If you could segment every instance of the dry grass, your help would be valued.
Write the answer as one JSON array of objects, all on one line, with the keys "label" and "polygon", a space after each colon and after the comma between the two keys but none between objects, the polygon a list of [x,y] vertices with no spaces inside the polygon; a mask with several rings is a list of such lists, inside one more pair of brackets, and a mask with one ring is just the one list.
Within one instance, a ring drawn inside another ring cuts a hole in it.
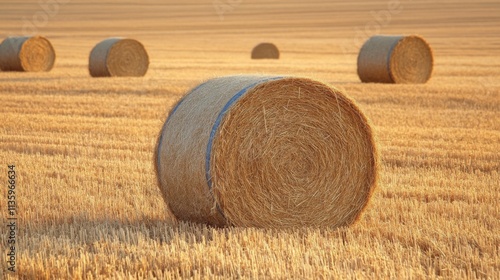
[{"label": "dry grass", "polygon": [[[187,277],[198,278],[214,276],[252,278],[452,278],[500,278],[500,108],[499,1],[460,1],[429,3],[400,1],[405,8],[381,29],[387,34],[417,33],[425,37],[434,49],[435,67],[432,80],[424,85],[395,85],[361,84],[356,73],[356,58],[360,45],[352,38],[356,27],[364,27],[371,12],[386,8],[387,2],[380,1],[351,4],[329,1],[304,2],[294,1],[244,1],[221,21],[207,1],[193,1],[181,5],[149,0],[145,5],[118,4],[113,0],[100,5],[71,0],[39,31],[49,37],[58,53],[58,61],[51,73],[0,73],[0,178],[7,178],[7,164],[15,163],[18,171],[19,237],[19,278],[100,278]],[[284,231],[233,228],[215,229],[198,225],[174,224],[166,209],[156,182],[152,159],[155,142],[168,110],[189,88],[210,77],[240,73],[307,75],[337,85],[353,96],[373,123],[379,139],[382,164],[380,185],[364,215],[354,227],[337,230],[299,229]],[[97,40],[109,35],[137,38],[147,46],[152,64],[146,77],[97,80],[88,77],[88,52]],[[39,11],[38,1],[25,1],[32,4],[5,3],[0,10],[1,37],[18,31],[24,17]],[[282,59],[274,62],[249,60],[248,53],[255,41],[272,40],[282,47]],[[5,185],[1,191],[1,216],[5,217]],[[2,229],[0,237],[3,255],[6,237]],[[5,264],[2,260],[0,278],[5,278]],[[99,26],[83,30],[81,26]]]}]

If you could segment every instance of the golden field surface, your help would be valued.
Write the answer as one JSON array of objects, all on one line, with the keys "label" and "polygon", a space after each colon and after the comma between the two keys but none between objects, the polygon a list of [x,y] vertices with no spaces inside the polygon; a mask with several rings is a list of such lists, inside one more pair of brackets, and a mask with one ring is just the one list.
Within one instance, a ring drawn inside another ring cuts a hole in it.
[{"label": "golden field surface", "polygon": [[[0,217],[1,279],[51,279],[152,278],[352,279],[500,279],[500,2],[496,0],[471,1],[457,0],[428,1],[420,0],[350,1],[246,0],[133,1],[33,0],[1,0],[0,5],[0,39],[13,35],[41,34],[51,40],[57,53],[56,67],[49,73],[22,73],[0,72]],[[157,186],[153,163],[156,138],[171,107],[189,89],[210,78],[234,74],[275,74],[310,77],[343,90],[355,100],[370,119],[377,135],[381,161],[379,185],[366,211],[354,226],[337,229],[298,228],[291,230],[240,228],[216,228],[176,221],[169,212]],[[368,37],[377,34],[418,34],[426,38],[434,52],[434,72],[430,82],[420,85],[362,84],[356,74],[356,59],[360,46]],[[143,42],[152,62],[144,78],[90,78],[87,67],[90,49],[102,39],[116,36],[133,38]],[[8,271],[7,187],[8,167],[15,164],[17,213],[16,274]],[[282,59],[274,61],[252,61],[249,54],[254,45],[269,40],[280,47]]]}]

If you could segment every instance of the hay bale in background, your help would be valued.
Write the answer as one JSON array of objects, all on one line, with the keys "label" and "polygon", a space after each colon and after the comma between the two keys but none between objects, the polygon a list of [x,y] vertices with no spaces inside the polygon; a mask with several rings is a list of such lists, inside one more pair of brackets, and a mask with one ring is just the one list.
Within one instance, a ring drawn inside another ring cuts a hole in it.
[{"label": "hay bale in background", "polygon": [[205,223],[221,226],[231,225],[250,227],[287,228],[296,226],[333,227],[353,224],[367,204],[376,184],[378,160],[371,128],[365,117],[353,101],[338,90],[309,79],[253,76],[233,76],[210,80],[202,84],[183,97],[171,111],[158,140],[155,165],[160,188],[165,201],[178,219]]},{"label": "hay bale in background", "polygon": [[149,57],[145,48],[141,43],[132,39],[110,38],[101,42],[94,47],[90,54],[89,61],[89,72],[92,77],[141,77],[145,75],[149,66]]},{"label": "hay bale in background", "polygon": [[252,50],[251,58],[254,59],[279,59],[280,55],[280,53],[278,49],[274,44],[270,43],[262,43],[258,45]]},{"label": "hay bale in background", "polygon": [[433,56],[431,48],[425,40],[418,36],[386,36],[380,35],[371,37],[362,47],[359,54],[357,64],[358,74],[362,82],[391,83],[425,83],[430,79],[433,68]]},{"label": "hay bale in background", "polygon": [[54,66],[56,55],[53,47],[49,40],[40,36],[34,36],[32,37],[7,37],[0,45],[0,68],[4,71],[14,71],[35,72],[50,71]]}]

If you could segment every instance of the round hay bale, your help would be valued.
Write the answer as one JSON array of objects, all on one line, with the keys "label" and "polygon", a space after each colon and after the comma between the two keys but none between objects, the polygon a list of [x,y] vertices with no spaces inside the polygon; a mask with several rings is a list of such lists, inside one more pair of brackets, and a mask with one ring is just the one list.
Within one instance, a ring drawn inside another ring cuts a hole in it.
[{"label": "round hay bale", "polygon": [[48,72],[53,68],[56,57],[55,51],[49,40],[40,36],[34,36],[32,37],[7,37],[0,45],[0,68],[4,71],[42,72],[43,71]]},{"label": "round hay bale", "polygon": [[422,38],[418,36],[388,36],[378,35],[370,38],[362,47],[358,56],[357,65],[358,74],[362,82],[389,83],[425,83],[430,79],[433,68],[433,53],[428,43]]},{"label": "round hay bale", "polygon": [[178,219],[220,226],[230,225],[248,227],[285,228],[300,226],[323,227],[335,227],[349,225],[356,221],[367,204],[376,185],[378,160],[371,128],[366,118],[354,102],[337,89],[309,79],[288,77],[232,76],[210,80],[200,85],[184,96],[170,112],[159,136],[155,153],[155,166],[160,189],[164,199],[172,212]]},{"label": "round hay bale", "polygon": [[90,53],[89,62],[89,72],[92,77],[141,77],[145,75],[149,66],[149,57],[145,48],[141,43],[133,39],[113,38],[109,38],[97,44]]},{"label": "round hay bale", "polygon": [[252,50],[251,58],[254,59],[279,59],[280,55],[280,53],[278,49],[274,44],[270,43],[262,43],[258,45]]}]

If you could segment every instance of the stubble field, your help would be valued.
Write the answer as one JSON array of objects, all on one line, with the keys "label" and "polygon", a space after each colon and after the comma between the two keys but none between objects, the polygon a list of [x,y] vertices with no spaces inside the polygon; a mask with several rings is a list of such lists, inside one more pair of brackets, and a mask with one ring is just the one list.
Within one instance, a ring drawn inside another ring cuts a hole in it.
[{"label": "stubble field", "polygon": [[[49,37],[58,54],[55,68],[50,73],[22,73],[0,72],[0,173],[1,187],[1,279],[190,278],[355,279],[500,278],[500,9],[499,1],[359,1],[355,2],[319,0],[315,1],[159,1],[31,1],[1,1],[0,6],[0,38],[34,32]],[[230,228],[221,229],[176,221],[168,211],[157,186],[153,165],[153,153],[157,136],[170,108],[185,92],[208,78],[235,74],[275,74],[301,76],[317,79],[343,90],[357,101],[374,126],[382,161],[379,186],[359,222],[349,228],[333,229],[300,228],[289,230]],[[385,34],[421,34],[434,49],[435,65],[433,78],[425,85],[361,84],[356,73],[356,57],[362,42],[377,32]],[[144,78],[90,79],[87,68],[89,51],[102,39],[116,36],[136,38],[145,45],[151,58],[150,69]],[[16,274],[8,272],[7,187],[9,165],[16,165],[17,236],[16,243]],[[279,61],[252,61],[249,54],[252,47],[263,40],[277,43],[283,55]],[[52,3],[48,12],[42,5]]]}]

